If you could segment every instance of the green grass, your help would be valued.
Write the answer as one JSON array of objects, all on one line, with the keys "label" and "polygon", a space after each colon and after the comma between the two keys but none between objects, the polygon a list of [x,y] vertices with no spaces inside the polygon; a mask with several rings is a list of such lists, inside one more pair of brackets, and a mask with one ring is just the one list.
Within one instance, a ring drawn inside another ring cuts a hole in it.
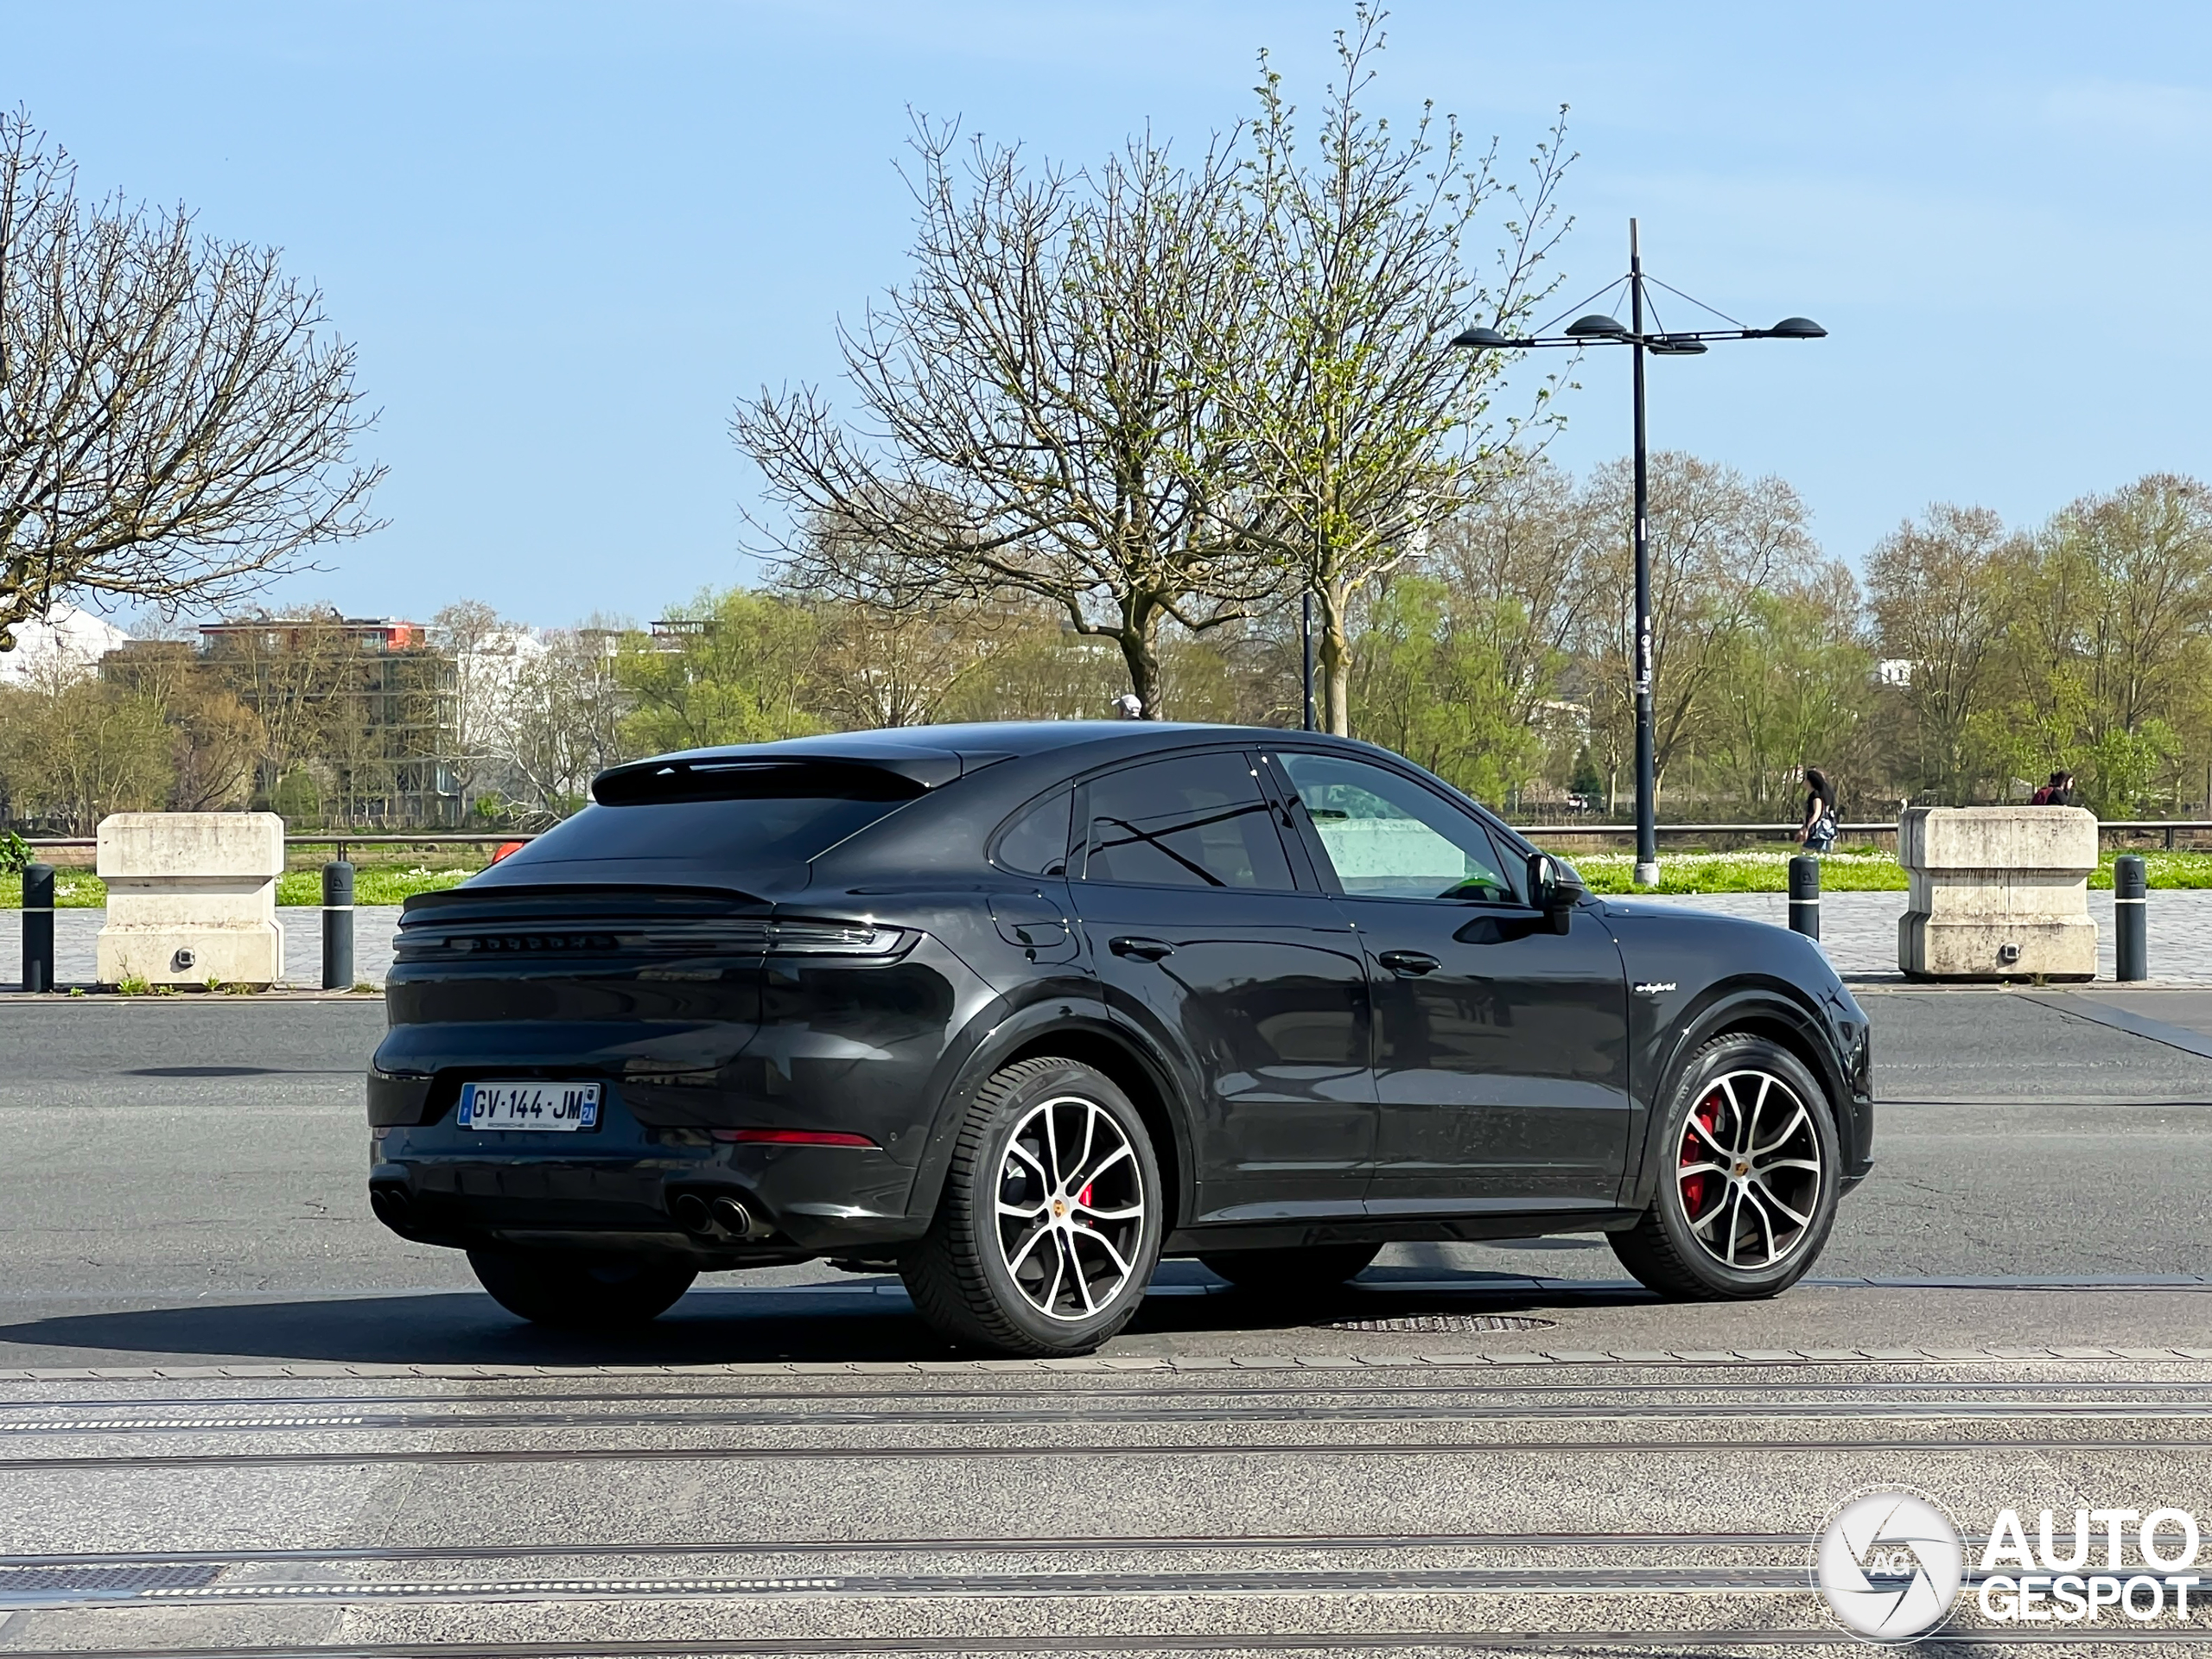
[{"label": "green grass", "polygon": [[[1660,857],[1662,880],[1656,891],[1662,893],[1786,893],[1787,868],[1792,852],[1777,849],[1715,853],[1668,853],[1662,846]],[[1840,849],[1821,857],[1823,892],[1904,891],[1909,887],[1908,876],[1893,855],[1868,848]],[[2143,852],[2149,887],[2167,889],[2212,887],[2212,853]],[[1621,894],[1634,893],[1632,853],[1602,853],[1570,859],[1593,892]],[[2088,883],[2092,889],[2110,889],[2114,852],[2106,852]]]},{"label": "green grass", "polygon": [[[460,868],[435,868],[417,866],[357,869],[355,903],[361,906],[395,906],[416,893],[444,890],[458,886],[476,871]],[[105,884],[88,870],[65,868],[55,872],[55,901],[57,909],[104,907],[106,902]],[[277,880],[277,904],[281,906],[319,906],[321,902],[321,874],[318,868],[285,872]],[[13,877],[0,877],[0,909],[21,907],[21,880]]]},{"label": "green grass", "polygon": [[[456,887],[477,872],[466,868],[432,868],[420,866],[399,868],[357,868],[355,902],[360,906],[393,906],[418,893],[445,890]],[[278,906],[320,906],[321,902],[321,879],[320,868],[286,872],[277,881]]]}]

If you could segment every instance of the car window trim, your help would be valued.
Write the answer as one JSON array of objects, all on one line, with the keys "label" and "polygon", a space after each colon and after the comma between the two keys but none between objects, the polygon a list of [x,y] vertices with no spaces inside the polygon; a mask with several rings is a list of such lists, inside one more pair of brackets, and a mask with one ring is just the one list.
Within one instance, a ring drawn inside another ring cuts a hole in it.
[{"label": "car window trim", "polygon": [[[1260,758],[1242,745],[1213,743],[1155,751],[1101,766],[1080,775],[1074,782],[1075,801],[1071,822],[1071,880],[1097,885],[1160,892],[1185,893],[1217,892],[1252,895],[1300,892],[1298,864],[1283,834],[1274,801],[1267,785]],[[1153,764],[1224,753],[1241,760],[1254,778],[1293,883],[1287,889],[1270,887],[1239,887],[1223,883],[1216,887],[1122,881],[1088,874],[1092,817],[1090,797],[1092,785],[1103,779]],[[1074,869],[1078,855],[1084,870],[1078,875]]]},{"label": "car window trim", "polygon": [[[1046,880],[1069,879],[1067,872],[1073,863],[1077,800],[1081,792],[1080,786],[1059,781],[1028,798],[1005,817],[986,841],[986,861],[995,871],[1027,880]],[[1063,874],[1058,876],[1019,870],[999,861],[998,853],[1005,837],[1017,823],[1051,798],[1065,791],[1071,797],[1067,836],[1068,844],[1062,849]]]},{"label": "car window trim", "polygon": [[[1346,893],[1328,860],[1317,828],[1287,773],[1279,779],[1280,787],[1293,804],[1299,836],[1315,867],[1336,896],[1417,905],[1447,904],[1461,907],[1529,914],[1538,910],[1522,893],[1526,871],[1501,868],[1497,873],[1510,883],[1515,896],[1509,901],[1409,897],[1403,895]],[[1299,743],[1272,746],[1267,756],[1274,770],[1274,754],[1294,753],[1372,766],[1412,784],[1443,804],[1473,818],[1492,842],[1494,853],[1503,853],[1490,815],[1469,798],[1442,794],[1423,776],[1367,753],[1348,753],[1332,747]]]}]

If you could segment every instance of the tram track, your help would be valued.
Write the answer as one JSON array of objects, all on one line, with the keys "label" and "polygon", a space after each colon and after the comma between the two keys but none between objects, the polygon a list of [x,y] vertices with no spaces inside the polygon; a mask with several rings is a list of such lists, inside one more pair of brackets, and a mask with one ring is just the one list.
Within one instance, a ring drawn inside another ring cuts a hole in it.
[{"label": "tram track", "polygon": [[[1181,1378],[1156,1378],[1149,1387],[1101,1388],[1071,1376],[1067,1387],[994,1389],[940,1387],[826,1389],[603,1390],[527,1391],[520,1396],[534,1402],[569,1405],[789,1401],[796,1404],[908,1399],[983,1403],[997,1408],[1010,1401],[1033,1400],[1088,1404],[1103,1400],[1158,1402],[1212,1398],[1427,1398],[1459,1395],[1555,1398],[1565,1395],[1710,1397],[1716,1395],[1832,1393],[1843,1395],[1924,1393],[1950,1396],[2002,1391],[2009,1395],[2136,1392],[2202,1396],[2212,1402],[2212,1379],[2117,1378],[1872,1378],[1825,1382],[1792,1380],[1637,1382],[1466,1382],[1427,1373],[1420,1383],[1324,1382],[1331,1373],[1307,1371],[1294,1382],[1193,1385]],[[477,1397],[472,1392],[434,1393],[441,1385],[467,1390],[487,1386],[481,1379],[449,1379],[425,1376],[423,1390],[407,1394],[312,1395],[247,1394],[140,1396],[113,1394],[88,1398],[31,1398],[0,1402],[0,1433],[8,1431],[13,1414],[73,1410],[170,1412],[246,1404],[276,1410],[368,1411],[417,1407],[444,1399],[466,1405]],[[1644,1369],[1624,1360],[1618,1369]]]},{"label": "tram track", "polygon": [[[288,1643],[143,1648],[5,1649],[9,1659],[781,1659],[782,1656],[976,1655],[1446,1653],[1471,1656],[1567,1652],[1594,1659],[1631,1659],[1642,1655],[1685,1655],[1707,1659],[1768,1650],[1825,1650],[1839,1656],[1864,1655],[1867,1647],[1835,1630],[1751,1625],[1694,1627],[1674,1624],[1643,1629],[1624,1626],[1531,1632],[1484,1632],[1408,1628],[1333,1631],[1103,1632],[998,1635],[818,1636],[649,1639],[348,1642],[307,1646]],[[1916,1651],[1931,1659],[1953,1651],[2032,1648],[2092,1654],[2140,1648],[2204,1649],[2203,1632],[2185,1629],[2101,1632],[2092,1637],[2056,1630],[1948,1630],[1918,1643]]]},{"label": "tram track", "polygon": [[1523,1532],[1417,1532],[1390,1534],[1100,1535],[926,1536],[764,1541],[598,1541],[565,1544],[556,1551],[534,1543],[338,1547],[275,1549],[92,1552],[0,1555],[0,1568],[113,1568],[161,1566],[251,1566],[493,1561],[512,1560],[835,1554],[1033,1554],[1193,1552],[1248,1550],[1349,1552],[1473,1549],[1510,1550],[1779,1548],[1805,1544],[1804,1535],[1795,1532],[1634,1531],[1618,1532],[1530,1531]]},{"label": "tram track", "polygon": [[[1155,1409],[1079,1413],[1084,1425],[1268,1424],[1294,1422],[1547,1422],[1622,1423],[1678,1420],[1685,1413],[1716,1421],[1973,1421],[2057,1414],[2089,1421],[2163,1421],[2192,1422],[2212,1419],[2212,1401],[2186,1404],[2158,1400],[2045,1402],[2015,1395],[1972,1402],[1786,1401],[1749,1402],[1690,1399],[1637,1407],[1596,1403],[1551,1403],[1537,1408],[1498,1405],[1191,1407],[1162,1401]],[[980,1420],[951,1411],[902,1409],[875,1412],[490,1413],[432,1411],[323,1416],[103,1418],[0,1424],[0,1445],[11,1438],[138,1435],[178,1436],[283,1433],[479,1433],[652,1428],[974,1428]],[[1071,1409],[994,1409],[981,1421],[991,1426],[1063,1426],[1075,1414]],[[0,1468],[18,1466],[17,1461],[0,1459]]]},{"label": "tram track", "polygon": [[1743,1567],[1560,1565],[1512,1568],[1039,1573],[901,1574],[856,1573],[662,1578],[580,1577],[467,1580],[235,1581],[164,1586],[129,1592],[12,1589],[0,1574],[0,1608],[328,1603],[474,1604],[822,1598],[843,1600],[1159,1599],[1230,1595],[1294,1598],[1399,1594],[1568,1595],[1799,1592],[1809,1589],[1808,1568],[1802,1563]]},{"label": "tram track", "polygon": [[552,1448],[372,1448],[332,1452],[118,1454],[0,1459],[0,1473],[22,1474],[203,1469],[268,1469],[348,1466],[522,1465],[611,1463],[902,1462],[1100,1458],[1249,1459],[1573,1455],[1738,1457],[1751,1452],[1795,1452],[1959,1454],[2002,1452],[2212,1453],[2212,1438],[2156,1440],[2136,1436],[2023,1435],[1996,1439],[1878,1437],[1813,1438],[1684,1436],[1642,1440],[1564,1439],[1374,1441],[1243,1441],[1010,1445],[588,1446]]}]

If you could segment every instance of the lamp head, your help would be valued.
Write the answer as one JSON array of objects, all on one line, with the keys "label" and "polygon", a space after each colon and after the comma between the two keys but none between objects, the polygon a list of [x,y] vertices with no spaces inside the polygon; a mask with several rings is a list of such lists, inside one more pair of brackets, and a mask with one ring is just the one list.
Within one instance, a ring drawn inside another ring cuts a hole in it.
[{"label": "lamp head", "polygon": [[1564,331],[1567,336],[1578,339],[1619,339],[1627,334],[1626,327],[1617,319],[1605,314],[1588,314],[1569,324]]},{"label": "lamp head", "polygon": [[1647,340],[1646,347],[1653,355],[1689,355],[1702,354],[1709,349],[1703,340],[1684,336],[1660,335]]},{"label": "lamp head", "polygon": [[1765,332],[1768,337],[1789,339],[1815,339],[1826,337],[1827,331],[1811,319],[1801,316],[1793,316],[1783,319]]},{"label": "lamp head", "polygon": [[1516,343],[1493,327],[1478,326],[1467,328],[1453,338],[1449,344],[1455,347],[1475,349],[1497,349],[1511,347]]}]

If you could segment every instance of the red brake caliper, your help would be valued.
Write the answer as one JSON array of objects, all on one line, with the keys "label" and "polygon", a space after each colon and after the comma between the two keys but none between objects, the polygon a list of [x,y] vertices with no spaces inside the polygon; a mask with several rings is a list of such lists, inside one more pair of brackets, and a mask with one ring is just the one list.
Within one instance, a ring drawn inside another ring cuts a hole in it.
[{"label": "red brake caliper", "polygon": [[[1089,1208],[1092,1205],[1093,1184],[1087,1182],[1077,1197],[1076,1203],[1079,1207]],[[1086,1219],[1080,1222],[1081,1225],[1088,1228],[1092,1224]]]},{"label": "red brake caliper", "polygon": [[[1707,1196],[1713,1179],[1709,1170],[1681,1179],[1687,1215],[1694,1222],[1705,1213]],[[1678,1163],[1682,1166],[1712,1161],[1711,1147],[1693,1128],[1686,1131]],[[1700,1103],[1694,1114],[1695,1123],[1715,1138],[1721,1106],[1717,1094]]]}]

